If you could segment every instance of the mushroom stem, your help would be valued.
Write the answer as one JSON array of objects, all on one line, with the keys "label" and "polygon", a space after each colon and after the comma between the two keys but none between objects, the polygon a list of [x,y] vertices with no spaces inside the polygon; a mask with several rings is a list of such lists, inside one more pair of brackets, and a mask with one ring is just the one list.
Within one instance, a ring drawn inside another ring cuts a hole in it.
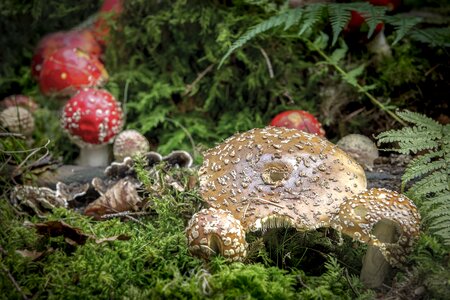
[{"label": "mushroom stem", "polygon": [[103,145],[99,145],[94,147],[80,147],[80,155],[77,160],[77,165],[94,167],[107,166],[110,161],[110,157],[108,144]]},{"label": "mushroom stem", "polygon": [[[391,270],[391,266],[377,246],[369,245],[366,253],[363,259],[363,264],[360,275],[360,279],[367,288],[376,288],[381,286]],[[381,219],[374,227],[372,234],[376,236],[382,243],[395,243],[398,238],[396,227],[394,222],[386,219]]]},{"label": "mushroom stem", "polygon": [[374,36],[373,40],[368,43],[367,46],[368,51],[375,54],[380,56],[381,57],[391,57],[392,55],[391,49],[388,43],[387,44],[386,38],[384,34],[384,29]]}]

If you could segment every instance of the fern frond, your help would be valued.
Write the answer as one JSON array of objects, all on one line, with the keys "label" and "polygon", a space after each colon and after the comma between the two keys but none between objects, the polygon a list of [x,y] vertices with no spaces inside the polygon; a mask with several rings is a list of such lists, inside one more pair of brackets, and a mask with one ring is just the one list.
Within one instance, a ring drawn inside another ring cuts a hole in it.
[{"label": "fern frond", "polygon": [[[425,163],[423,162],[426,160],[417,160],[414,166],[413,167],[411,162],[410,164],[402,177],[403,186],[404,185],[405,185],[410,181],[415,178],[417,178],[427,174],[431,172],[445,168],[447,164],[444,160],[439,160],[431,162]],[[418,157],[421,158],[426,155],[422,155],[424,156]]]},{"label": "fern frond", "polygon": [[309,30],[319,21],[326,6],[323,4],[318,3],[320,4],[314,4],[308,5],[305,9],[303,20],[303,22],[300,29],[298,33],[300,35],[304,34],[305,32]]},{"label": "fern frond", "polygon": [[425,196],[430,193],[438,193],[443,191],[448,188],[448,175],[445,170],[439,170],[427,176],[420,180],[411,187],[410,190],[413,194],[420,196]]},{"label": "fern frond", "polygon": [[348,23],[351,17],[351,10],[346,6],[338,4],[330,4],[328,7],[333,34],[332,45],[336,43],[339,36],[343,29]]},{"label": "fern frond", "polygon": [[382,21],[387,9],[383,6],[376,6],[370,5],[366,2],[362,3],[354,3],[357,4],[364,5],[359,9],[356,10],[361,13],[361,14],[364,18],[369,28],[367,37],[370,38],[373,34],[378,24]]},{"label": "fern frond", "polygon": [[409,182],[414,179],[418,179],[408,191],[414,199],[426,200],[421,202],[420,208],[423,212],[423,219],[427,221],[430,230],[435,235],[440,237],[444,244],[450,246],[450,125],[442,125],[428,117],[414,112],[405,111],[396,113],[403,120],[413,124],[413,127],[405,127],[399,130],[393,130],[385,132],[379,135],[379,143],[384,143],[397,142],[399,148],[394,150],[404,154],[415,153],[420,150],[427,150],[430,151],[413,159],[408,165],[402,178],[402,184],[403,188]]},{"label": "fern frond", "polygon": [[411,39],[430,45],[432,47],[450,47],[450,27],[445,28],[430,28],[414,30],[410,35]]},{"label": "fern frond", "polygon": [[420,127],[424,127],[428,128],[432,130],[440,131],[442,126],[441,124],[431,118],[428,117],[416,112],[412,112],[407,110],[403,111],[400,111],[396,114],[405,121],[406,121]]},{"label": "fern frond", "polygon": [[421,18],[414,17],[412,18],[401,16],[395,15],[397,16],[385,16],[384,18],[385,22],[394,26],[395,30],[396,37],[393,43],[393,45],[394,45],[400,41],[403,37],[411,31],[411,29],[421,21]]},{"label": "fern frond", "polygon": [[364,64],[359,66],[354,69],[349,71],[343,76],[345,81],[351,85],[357,88],[359,87],[359,85],[357,79],[364,71],[365,70],[365,66]]},{"label": "fern frond", "polygon": [[232,44],[232,45],[225,55],[224,55],[219,64],[219,68],[230,55],[237,49],[244,45],[252,39],[265,32],[285,24],[285,30],[292,26],[295,22],[300,20],[303,14],[303,8],[296,8],[270,18],[252,27]]}]

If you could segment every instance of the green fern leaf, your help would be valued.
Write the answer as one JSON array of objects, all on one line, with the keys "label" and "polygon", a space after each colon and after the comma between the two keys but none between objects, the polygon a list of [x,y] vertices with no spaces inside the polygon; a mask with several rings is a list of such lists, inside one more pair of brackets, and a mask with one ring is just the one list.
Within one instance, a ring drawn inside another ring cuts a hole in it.
[{"label": "green fern leaf", "polygon": [[357,10],[364,18],[369,28],[367,37],[370,38],[373,34],[377,26],[382,21],[387,9],[383,6],[375,6],[371,5],[368,3],[359,3],[364,5],[362,8]]},{"label": "green fern leaf", "polygon": [[429,45],[432,47],[450,47],[450,27],[445,28],[429,28],[416,30],[412,31],[410,35],[412,39]]},{"label": "green fern leaf", "polygon": [[410,181],[415,178],[417,178],[427,174],[431,172],[445,168],[447,164],[444,160],[439,160],[426,164],[417,164],[417,165],[413,167],[414,166],[409,165],[402,178],[403,185],[405,185]]},{"label": "green fern leaf", "polygon": [[421,196],[425,196],[430,193],[438,193],[444,191],[448,188],[448,176],[446,172],[442,170],[433,173],[427,176],[420,180],[411,187],[410,192],[416,195]]},{"label": "green fern leaf", "polygon": [[400,41],[414,26],[418,24],[421,20],[420,18],[408,18],[404,16],[400,16],[396,15],[397,16],[385,16],[384,19],[386,22],[394,26],[396,35],[396,37],[393,43],[393,45],[394,45]]},{"label": "green fern leaf", "polygon": [[363,73],[365,69],[365,65],[363,64],[354,69],[349,71],[343,76],[345,81],[351,85],[357,88],[359,87],[358,80],[357,82],[357,77],[358,77]]},{"label": "green fern leaf", "polygon": [[333,64],[338,64],[345,56],[347,54],[348,48],[344,41],[342,39],[341,46],[341,47],[333,51],[333,52],[330,56],[330,62]]},{"label": "green fern leaf", "polygon": [[310,4],[312,5],[308,5],[305,9],[303,21],[300,29],[298,33],[299,35],[303,35],[306,31],[310,30],[320,19],[326,6],[323,4]]},{"label": "green fern leaf", "polygon": [[396,114],[405,121],[412,123],[417,126],[425,127],[430,129],[433,130],[440,131],[442,126],[441,124],[431,118],[428,117],[416,112],[412,112],[407,110],[403,111],[400,111]]},{"label": "green fern leaf", "polygon": [[[219,64],[219,69],[226,59],[237,49],[243,46],[249,41],[262,33],[283,25],[287,17],[288,18],[293,19],[292,12],[289,11],[279,15],[274,16],[263,22],[252,27],[232,44],[230,48],[221,60]],[[303,14],[301,9],[296,9],[295,12],[299,14]]]},{"label": "green fern leaf", "polygon": [[301,8],[297,8],[295,9],[289,10],[286,14],[285,19],[284,21],[285,25],[283,29],[285,31],[292,27],[294,25],[300,22],[301,19],[303,14],[303,9]]},{"label": "green fern leaf", "polygon": [[351,13],[349,8],[347,6],[339,4],[329,4],[328,6],[328,10],[330,17],[331,24],[333,33],[332,46],[336,43],[339,36],[343,29],[348,23],[351,17]]}]

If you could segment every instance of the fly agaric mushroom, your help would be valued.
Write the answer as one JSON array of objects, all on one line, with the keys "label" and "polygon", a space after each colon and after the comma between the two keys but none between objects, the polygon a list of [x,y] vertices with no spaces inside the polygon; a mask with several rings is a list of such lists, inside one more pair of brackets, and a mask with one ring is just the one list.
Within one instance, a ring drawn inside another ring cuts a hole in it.
[{"label": "fly agaric mushroom", "polygon": [[43,61],[39,80],[39,84],[41,91],[44,95],[71,96],[79,89],[86,87],[97,87],[102,85],[108,80],[108,74],[103,65],[97,58],[86,53],[76,48],[62,48],[57,50]]},{"label": "fly agaric mushroom", "polygon": [[245,232],[239,220],[233,217],[233,215],[228,211],[220,209],[209,208],[200,211],[193,215],[186,229],[186,235],[188,239],[189,249],[191,254],[202,258],[207,259],[215,254],[221,254],[225,257],[237,262],[246,256],[247,248],[247,244],[245,238]]},{"label": "fly agaric mushroom", "polygon": [[31,135],[35,127],[35,123],[34,118],[30,111],[22,107],[18,106],[11,106],[0,112],[0,122],[1,126],[7,129],[13,133],[18,133],[27,136]]},{"label": "fly agaric mushroom", "polygon": [[337,145],[355,159],[366,168],[371,171],[372,171],[374,164],[375,159],[379,157],[378,149],[375,143],[371,139],[366,136],[359,134],[349,134],[340,139],[337,143]]},{"label": "fly agaric mushroom", "polygon": [[67,102],[63,110],[62,121],[62,127],[65,129],[69,136],[81,149],[79,160],[79,165],[98,166],[104,166],[108,165],[109,159],[109,154],[108,143],[112,143],[115,137],[121,130],[123,125],[122,110],[120,105],[110,93],[105,90],[99,90],[90,88],[86,88],[79,91]]},{"label": "fly agaric mushroom", "polygon": [[282,127],[268,127],[261,129],[254,129],[231,137],[205,153],[203,165],[199,170],[200,192],[205,202],[211,207],[230,211],[235,218],[240,221],[245,230],[256,230],[280,224],[290,225],[300,230],[311,230],[324,226],[330,226],[331,217],[335,214],[344,198],[350,197],[366,189],[366,179],[362,167],[343,151],[328,141],[312,134]]},{"label": "fly agaric mushroom", "polygon": [[26,109],[32,113],[36,111],[38,107],[37,103],[30,97],[23,95],[12,95],[3,99],[0,103],[0,107],[1,109],[5,109],[9,107],[13,107],[17,106],[22,107]]},{"label": "fly agaric mushroom", "polygon": [[113,152],[115,160],[120,162],[124,160],[125,157],[131,157],[138,154],[144,154],[150,150],[150,145],[147,139],[142,134],[135,130],[125,130],[120,133],[116,138],[113,145]]},{"label": "fly agaric mushroom", "polygon": [[320,123],[314,116],[307,112],[303,110],[289,110],[278,114],[274,117],[270,123],[271,126],[284,127],[288,128],[292,128],[319,135],[320,136],[325,136],[325,132],[322,127]]},{"label": "fly agaric mushroom", "polygon": [[70,31],[65,31],[48,34],[40,40],[34,52],[32,59],[32,74],[35,79],[39,80],[40,73],[44,60],[55,51],[62,48],[77,48],[92,56],[97,57],[101,54],[101,48],[100,46],[94,37],[93,33],[89,30],[74,30]]},{"label": "fly agaric mushroom", "polygon": [[344,29],[348,36],[351,36],[356,39],[362,41],[366,44],[368,51],[382,56],[391,56],[391,51],[390,47],[387,42],[384,33],[384,24],[381,22],[377,24],[372,35],[370,41],[367,36],[369,29],[365,19],[359,12],[355,11],[351,11],[351,16],[350,20]]},{"label": "fly agaric mushroom", "polygon": [[[247,231],[287,225],[292,226],[298,230],[313,230],[320,227],[332,227],[360,240],[381,248],[391,265],[402,260],[418,233],[419,218],[414,204],[407,198],[394,192],[381,189],[366,190],[366,178],[362,167],[341,149],[330,142],[315,135],[293,129],[278,127],[266,127],[234,135],[215,147],[206,151],[203,164],[199,170],[200,192],[203,200],[216,211],[204,209],[190,221],[188,228],[208,227],[208,232],[199,239],[205,239],[203,245],[210,245],[209,240],[214,239],[214,249],[224,255],[223,247],[227,241],[223,238],[221,226],[229,228],[233,222],[226,218],[226,225],[217,225],[222,218],[214,218],[214,226],[208,226],[209,214],[214,214],[218,210],[224,210],[240,222],[240,226],[235,227],[235,231]],[[383,218],[398,222],[403,233],[397,244],[380,243],[370,232],[371,228]],[[206,247],[197,247],[193,254],[207,259],[212,252]],[[187,235],[190,248],[198,244],[197,237],[190,236],[190,230]]]}]

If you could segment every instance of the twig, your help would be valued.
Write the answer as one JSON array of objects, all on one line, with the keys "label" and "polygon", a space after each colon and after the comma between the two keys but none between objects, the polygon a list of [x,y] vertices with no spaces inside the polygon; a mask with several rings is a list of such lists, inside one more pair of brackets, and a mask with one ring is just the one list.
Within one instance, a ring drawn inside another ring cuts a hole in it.
[{"label": "twig", "polygon": [[165,121],[166,120],[173,123],[175,125],[179,127],[184,131],[188,138],[191,144],[193,151],[193,158],[194,162],[198,154],[196,149],[195,142],[190,133],[182,124],[177,121],[170,118],[165,117]]},{"label": "twig", "polygon": [[272,65],[268,56],[264,49],[262,47],[258,47],[258,48],[264,57],[268,68],[269,74],[269,76],[271,79],[274,78],[274,74]]},{"label": "twig", "polygon": [[122,212],[106,214],[101,216],[102,219],[106,219],[118,217],[134,216],[138,217],[150,215],[153,213],[149,212],[144,212],[146,211],[140,212],[135,212],[126,211]]},{"label": "twig", "polygon": [[351,289],[355,295],[356,297],[360,296],[355,289],[351,283],[349,278],[350,276],[348,272],[348,269],[347,268],[343,269],[345,270],[345,275],[344,277],[346,278],[347,282],[351,288]]},{"label": "twig", "polygon": [[[46,153],[40,158],[37,160],[41,160],[44,158],[49,155],[49,151],[47,147],[49,145],[50,141],[49,139],[46,144],[44,146],[36,148],[29,154],[27,156],[15,169],[12,175],[13,175],[14,178],[19,171],[31,157],[43,149],[46,149]],[[25,168],[26,169],[28,166]]]},{"label": "twig", "polygon": [[197,77],[191,84],[187,84],[184,92],[182,95],[183,97],[188,95],[192,90],[195,85],[209,72],[213,69],[214,65],[215,64],[211,64],[204,70],[200,73],[199,73]]}]

